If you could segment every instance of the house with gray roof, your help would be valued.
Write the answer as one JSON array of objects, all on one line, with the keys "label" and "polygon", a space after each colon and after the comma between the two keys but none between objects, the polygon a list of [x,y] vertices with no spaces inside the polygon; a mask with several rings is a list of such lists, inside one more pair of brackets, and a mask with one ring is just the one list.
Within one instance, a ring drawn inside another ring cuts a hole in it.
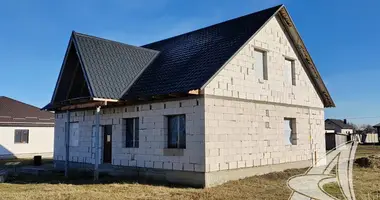
[{"label": "house with gray roof", "polygon": [[249,176],[295,167],[308,167],[325,154],[324,121],[324,107],[335,107],[333,101],[291,18],[283,4],[260,11],[166,39],[141,46],[134,46],[76,32],[72,33],[51,101],[44,109],[55,112],[54,162],[57,168],[88,167],[95,169],[95,177],[99,169],[123,171],[123,175],[202,187],[208,187]]},{"label": "house with gray roof", "polygon": [[357,137],[354,133],[353,126],[349,124],[348,124],[346,119],[342,120],[338,119],[326,119],[325,122],[325,130],[326,150],[330,150],[333,149],[338,146],[344,144],[349,141],[353,139],[357,139]]}]

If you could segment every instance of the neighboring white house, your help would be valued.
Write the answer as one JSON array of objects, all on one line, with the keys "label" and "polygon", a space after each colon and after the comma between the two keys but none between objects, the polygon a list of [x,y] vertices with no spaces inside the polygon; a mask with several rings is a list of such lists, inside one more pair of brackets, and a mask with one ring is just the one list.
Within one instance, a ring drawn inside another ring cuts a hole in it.
[{"label": "neighboring white house", "polygon": [[42,111],[38,108],[15,100],[7,97],[0,97],[0,158],[21,157],[31,157],[35,155],[41,155],[45,157],[52,157],[53,153],[54,131],[54,116],[51,112]]},{"label": "neighboring white house", "polygon": [[352,125],[348,124],[346,119],[342,120],[336,119],[326,119],[325,122],[325,132],[326,150],[330,150],[333,149],[338,146],[345,143],[349,140],[353,140],[360,141],[360,137],[359,136],[354,134],[354,131]]},{"label": "neighboring white house", "polygon": [[[66,160],[70,161],[70,167],[93,166],[98,151],[101,167],[117,167],[118,171],[125,168],[124,175],[206,187],[220,184],[226,181],[288,168],[309,166],[325,156],[324,119],[324,108],[335,106],[285,7],[281,5],[161,41],[138,47],[74,32],[71,37],[52,100],[44,109],[56,111],[54,158],[56,168],[62,168]],[[101,127],[99,152],[96,143],[97,124]]]}]

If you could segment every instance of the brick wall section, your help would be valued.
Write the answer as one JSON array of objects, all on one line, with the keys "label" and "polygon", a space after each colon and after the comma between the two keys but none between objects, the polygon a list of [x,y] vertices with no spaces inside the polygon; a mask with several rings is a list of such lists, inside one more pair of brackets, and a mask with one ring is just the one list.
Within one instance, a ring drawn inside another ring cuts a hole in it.
[{"label": "brick wall section", "polygon": [[[321,158],[325,153],[324,128],[324,117],[323,104],[299,60],[278,19],[274,17],[243,47],[209,83],[204,90],[205,95],[205,114],[206,172],[283,163],[310,159],[313,151],[317,151],[317,158]],[[255,75],[254,60],[253,54],[254,48],[259,48],[267,51],[268,80],[261,80]],[[286,146],[284,136],[284,118],[296,118],[297,145]],[[295,59],[296,86],[285,82],[284,73],[285,57]]]},{"label": "brick wall section", "polygon": [[[176,170],[204,172],[205,167],[204,144],[204,101],[203,98],[191,99],[155,103],[123,107],[102,109],[100,125],[108,125],[112,124],[113,129],[112,138],[112,164],[125,166],[154,168]],[[92,126],[95,125],[95,119],[94,110],[78,111],[71,113],[71,122],[79,122],[80,132],[80,139],[78,147],[70,147],[70,161],[88,163],[94,163],[94,154],[95,150],[91,148],[92,144],[91,138]],[[163,151],[167,146],[167,128],[165,115],[174,115],[177,114],[186,114],[186,148],[183,156],[164,156]],[[65,130],[64,125],[67,119],[65,113],[56,114],[54,160],[65,160]],[[122,118],[132,118],[139,117],[140,139],[139,148],[125,148],[125,138]],[[135,111],[138,106],[140,111]]]}]

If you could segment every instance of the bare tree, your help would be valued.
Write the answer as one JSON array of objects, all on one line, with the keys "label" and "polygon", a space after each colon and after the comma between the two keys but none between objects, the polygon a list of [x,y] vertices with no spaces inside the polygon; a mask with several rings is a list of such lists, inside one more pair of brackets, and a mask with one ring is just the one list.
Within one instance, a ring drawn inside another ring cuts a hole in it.
[{"label": "bare tree", "polygon": [[365,124],[361,125],[359,129],[363,131],[365,133],[372,133],[376,131],[376,129],[370,125],[368,124]]},{"label": "bare tree", "polygon": [[355,132],[359,129],[358,125],[355,124],[351,122],[348,122],[347,124],[353,127],[353,131]]}]

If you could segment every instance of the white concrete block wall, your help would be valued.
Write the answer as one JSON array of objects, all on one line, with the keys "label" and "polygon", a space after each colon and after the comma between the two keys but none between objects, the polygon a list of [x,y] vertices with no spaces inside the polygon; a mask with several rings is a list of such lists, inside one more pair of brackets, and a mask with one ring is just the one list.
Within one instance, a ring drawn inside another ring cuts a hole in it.
[{"label": "white concrete block wall", "polygon": [[[241,49],[209,83],[205,88],[205,106],[206,172],[292,162],[311,159],[312,152],[317,152],[317,159],[322,158],[325,154],[324,127],[324,106],[314,87],[277,18],[274,17]],[[254,52],[255,48],[267,51],[267,58],[268,80],[260,80],[256,74]],[[297,145],[284,145],[284,118],[296,118]],[[285,58],[292,58],[295,62],[296,86],[285,81]]]},{"label": "white concrete block wall", "polygon": [[[12,154],[16,156],[23,154],[28,154],[33,155],[31,154],[46,153],[52,153],[54,144],[54,127],[0,127],[0,157],[6,155]],[[15,129],[29,129],[29,143],[25,144],[18,143],[14,143],[15,135]]]},{"label": "white concrete block wall", "polygon": [[[325,153],[324,128],[324,113],[323,109],[278,105],[273,105],[255,102],[243,101],[236,99],[230,99],[207,96],[205,99],[205,126],[206,172],[234,169],[299,161],[311,159],[312,152],[317,151],[317,159],[322,157]],[[284,118],[292,118],[296,119],[297,145],[286,145],[284,135]],[[311,146],[310,135],[313,141]]]},{"label": "white concrete block wall", "polygon": [[[204,145],[204,101],[202,97],[197,99],[189,99],[174,101],[161,102],[123,107],[102,109],[100,125],[113,125],[112,140],[112,164],[115,165],[164,169],[190,171],[204,172],[205,166]],[[93,109],[86,111],[71,112],[71,122],[79,121],[80,135],[79,147],[70,147],[70,160],[76,162],[94,163],[94,158],[93,151],[91,147],[91,137],[92,127],[95,123],[95,117]],[[163,150],[167,147],[167,126],[166,115],[176,115],[178,114],[186,114],[186,148],[183,156],[164,156]],[[125,139],[123,122],[122,118],[134,118],[139,116],[139,126],[140,130],[139,135],[139,148],[125,148]],[[55,143],[56,141],[54,156],[56,160],[65,160],[65,138],[64,125],[67,119],[65,113],[56,114],[56,132]]]},{"label": "white concrete block wall", "polygon": [[[323,104],[304,69],[292,46],[278,20],[275,16],[247,43],[235,57],[233,57],[219,73],[206,87],[204,92],[207,94],[245,99],[300,105],[323,108]],[[263,49],[267,51],[267,58],[268,80],[260,80],[256,73],[254,63],[255,63],[254,52],[255,48]],[[284,73],[285,61],[285,57],[295,59],[295,64],[296,84],[295,86],[285,81]]]}]

